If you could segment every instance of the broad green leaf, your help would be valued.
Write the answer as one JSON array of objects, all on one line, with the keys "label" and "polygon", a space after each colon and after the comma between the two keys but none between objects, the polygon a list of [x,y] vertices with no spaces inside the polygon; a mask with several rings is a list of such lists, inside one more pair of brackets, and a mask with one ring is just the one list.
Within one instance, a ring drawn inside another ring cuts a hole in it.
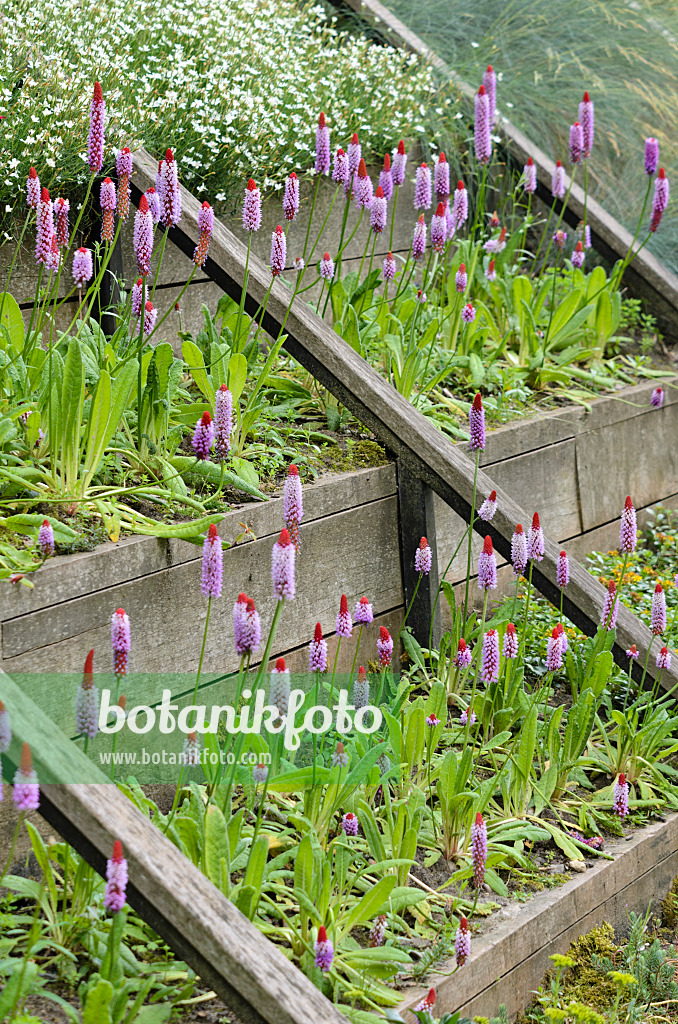
[{"label": "broad green leaf", "polygon": [[397,880],[394,875],[382,877],[358,902],[342,922],[340,937],[349,933],[351,929],[360,923],[364,923],[371,920],[380,906],[385,902],[395,886]]},{"label": "broad green leaf", "polygon": [[233,397],[233,404],[237,403],[244,389],[247,378],[247,361],[244,355],[240,353],[234,353],[230,358],[228,365],[228,385]]},{"label": "broad green leaf", "polygon": [[24,340],[24,326],[22,314],[18,304],[12,295],[7,292],[0,292],[0,308],[2,312],[0,319],[0,346],[4,347],[5,341],[8,337],[10,344],[16,352],[22,352]]},{"label": "broad green leaf", "polygon": [[182,355],[187,366],[187,368],[201,392],[213,408],[214,402],[214,389],[205,367],[202,353],[196,344],[189,340],[185,340],[182,345]]}]

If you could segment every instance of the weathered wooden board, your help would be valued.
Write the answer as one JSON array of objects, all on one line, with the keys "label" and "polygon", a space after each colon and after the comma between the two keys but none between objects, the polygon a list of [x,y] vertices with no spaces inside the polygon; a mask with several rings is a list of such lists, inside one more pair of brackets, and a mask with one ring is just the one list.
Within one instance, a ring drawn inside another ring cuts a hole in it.
[{"label": "weathered wooden board", "polygon": [[[526,904],[506,907],[504,920],[490,921],[485,933],[474,940],[470,961],[451,977],[443,977],[437,984],[436,1013],[442,1013],[463,1009],[465,1015],[493,1016],[503,1002],[511,1016],[524,1010],[531,1001],[534,991],[551,965],[548,958],[553,952],[565,953],[570,943],[591,928],[605,921],[623,930],[627,922],[627,911],[644,912],[650,904],[662,899],[678,871],[678,815],[672,814],[668,819],[632,833],[627,841],[619,840],[609,844],[609,851],[616,858],[612,861],[594,860],[585,873],[576,875],[561,887],[540,893]],[[414,1006],[428,989],[412,989],[398,1009],[402,1012]],[[451,962],[440,966],[441,976],[453,968]]]},{"label": "weathered wooden board", "polygon": [[[0,674],[0,696],[12,716],[13,740],[6,758],[14,770],[19,763],[22,740],[31,742],[35,769],[41,782],[41,814],[102,875],[116,839],[122,840],[129,869],[128,902],[236,1013],[245,1024],[307,1024],[310,1020],[323,1024],[346,1024],[346,1019],[290,961],[252,925],[172,843],[55,727],[50,719],[4,674]],[[53,784],[70,778],[70,784]]]},{"label": "weathered wooden board", "polygon": [[[279,281],[270,282],[270,271],[257,260],[251,258],[246,303],[253,315],[269,294],[263,326],[270,334],[277,334],[285,323],[286,349],[375,433],[376,437],[466,520],[470,518],[474,474],[472,461],[452,445],[429,420],[416,410],[303,302],[295,301],[290,309],[291,294]],[[205,271],[228,293],[239,297],[242,290],[247,249],[220,224],[216,224]],[[571,581],[563,604],[566,615],[586,633],[594,633],[599,624],[606,592],[579,564],[571,565]],[[508,559],[514,523],[529,521],[526,512],[497,487],[499,507],[492,523],[478,522],[475,527],[482,536],[489,533],[498,552]],[[614,654],[620,664],[626,666],[626,649],[633,641],[643,653],[653,640],[649,630],[625,607],[620,608]],[[171,241],[191,253],[199,236],[197,221],[200,203],[182,188],[182,224],[169,230]],[[548,538],[544,558],[533,573],[533,584],[550,600],[560,603],[556,574],[559,547]],[[155,162],[143,149],[134,154],[133,200],[154,182]],[[478,498],[483,501],[494,488],[492,479],[481,470],[477,477]],[[678,684],[678,672],[663,672],[666,685]]]},{"label": "weathered wooden board", "polygon": [[[373,26],[386,41],[397,48],[405,48],[421,55],[445,76],[455,83],[467,100],[472,100],[475,90],[465,82],[427,45],[386,7],[377,0],[332,0],[335,6],[351,8]],[[624,280],[634,291],[651,300],[653,313],[674,327],[678,316],[678,278],[647,250],[635,244],[637,255],[625,272]],[[589,196],[586,204],[584,189],[575,182],[570,189],[568,203],[563,216],[564,221],[574,227],[582,221],[586,205],[588,222],[591,229],[593,246],[602,256],[612,262],[625,256],[633,242],[633,235],[605,210],[602,205]],[[531,156],[537,168],[538,185],[537,194],[550,206],[552,202],[551,184],[555,163],[502,114],[498,124],[505,137],[508,154],[521,168]],[[566,188],[571,184],[566,174]]]}]

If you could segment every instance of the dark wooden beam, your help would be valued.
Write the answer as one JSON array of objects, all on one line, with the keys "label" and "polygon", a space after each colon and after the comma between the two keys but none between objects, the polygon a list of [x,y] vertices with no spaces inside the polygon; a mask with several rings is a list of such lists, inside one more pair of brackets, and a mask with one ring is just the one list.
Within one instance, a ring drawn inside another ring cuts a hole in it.
[{"label": "dark wooden beam", "polygon": [[129,870],[128,902],[246,1024],[309,1024],[346,1024],[346,1018],[280,950],[262,934],[98,768],[6,674],[0,672],[0,697],[11,715],[13,736],[9,751],[4,757],[6,778],[11,778],[20,760],[22,742],[29,742],[41,787],[40,814],[103,876],[116,839],[121,840]]},{"label": "dark wooden beam", "polygon": [[[302,300],[292,301],[292,291],[277,279],[271,286],[271,270],[251,254],[245,309],[254,317],[266,302],[262,325],[267,333],[276,337],[284,323],[285,349],[362,422],[389,451],[393,452],[406,470],[419,477],[468,523],[473,493],[474,469],[472,461],[402,396]],[[217,220],[204,272],[232,297],[239,301],[243,285],[247,247]],[[477,475],[478,506],[495,489],[498,497],[498,510],[490,524],[477,519],[474,527],[481,536],[490,535],[499,554],[508,560],[515,523],[530,524],[533,510],[522,509],[481,470]],[[606,591],[579,563],[572,563],[570,583],[563,604],[564,614],[587,635],[594,635],[600,622]],[[645,652],[651,645],[658,653],[659,645],[646,626],[626,607],[620,608],[613,654],[619,666],[627,667],[626,649],[635,644],[641,652],[641,666],[635,665],[640,679]],[[182,186],[182,221],[169,231],[169,240],[191,258],[199,237],[198,224],[199,201]],[[547,538],[545,557],[534,569],[533,581],[538,591],[556,606],[560,606],[560,593],[555,580],[560,546]],[[154,183],[157,162],[143,149],[134,154],[132,200],[138,204],[141,194]],[[663,672],[662,681],[667,688],[678,684],[678,672]],[[653,677],[657,670],[651,656],[648,671]]]}]

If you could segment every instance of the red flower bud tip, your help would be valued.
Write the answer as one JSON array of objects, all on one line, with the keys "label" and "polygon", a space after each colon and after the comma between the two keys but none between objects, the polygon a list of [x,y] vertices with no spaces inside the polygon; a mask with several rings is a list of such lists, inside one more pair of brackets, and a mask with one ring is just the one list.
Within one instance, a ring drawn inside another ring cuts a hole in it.
[{"label": "red flower bud tip", "polygon": [[246,593],[242,592],[238,595],[237,602],[238,604],[245,603],[246,603],[248,599]]},{"label": "red flower bud tip", "polygon": [[367,173],[366,166],[364,158],[361,157],[360,162],[358,168],[358,176],[362,178],[367,177]]},{"label": "red flower bud tip", "polygon": [[384,196],[383,190],[381,186],[382,185],[378,185],[376,190],[375,195],[378,198],[383,198]]},{"label": "red flower bud tip", "polygon": [[560,160],[557,160],[556,163],[556,167],[562,167],[562,164]]},{"label": "red flower bud tip", "polygon": [[212,420],[210,413],[206,410],[203,414],[201,420],[203,426],[209,426]]},{"label": "red flower bud tip", "polygon": [[444,216],[445,212],[445,208],[443,203],[441,201],[438,205],[436,212],[436,216],[440,217]]},{"label": "red flower bud tip", "polygon": [[575,250],[575,251],[579,252],[583,252],[583,248],[581,240],[580,240],[576,243]]},{"label": "red flower bud tip", "polygon": [[393,259],[393,255],[392,252],[389,252],[387,257],[389,261]]},{"label": "red flower bud tip", "polygon": [[146,198],[145,194],[141,196],[138,208],[141,213],[144,214],[148,212],[149,210],[148,202]]},{"label": "red flower bud tip", "polygon": [[252,598],[248,598],[246,602],[246,608],[247,612],[254,612],[256,609],[254,600]]},{"label": "red flower bud tip", "polygon": [[29,774],[32,770],[32,756],[30,746],[25,741],[22,746],[20,765],[21,771],[25,774]]},{"label": "red flower bud tip", "polygon": [[405,148],[404,141],[401,139],[398,144],[398,152],[401,156],[405,154]]},{"label": "red flower bud tip", "polygon": [[489,500],[493,502],[497,500],[497,494],[496,490],[494,490],[490,493],[489,498]]},{"label": "red flower bud tip", "polygon": [[520,523],[516,525],[515,529],[515,533],[518,534],[522,534],[523,532],[523,528],[521,524]]},{"label": "red flower bud tip", "polygon": [[438,162],[443,164],[446,163],[446,159],[445,154],[443,151],[440,152]]},{"label": "red flower bud tip", "polygon": [[348,612],[347,598],[345,594],[342,594],[340,602],[340,613],[345,616]]},{"label": "red flower bud tip", "polygon": [[532,166],[533,165],[533,161],[531,157],[529,157],[527,161],[528,166]]},{"label": "red flower bud tip", "polygon": [[426,162],[422,162],[422,163],[420,166],[425,169],[429,166],[427,164]]},{"label": "red flower bud tip", "polygon": [[[460,273],[464,274],[466,271],[465,264],[461,263],[459,269]],[[496,496],[496,492],[492,492],[495,494],[495,498]],[[492,499],[490,500],[494,500],[496,499]]]},{"label": "red flower bud tip", "polygon": [[590,102],[590,98],[589,93],[588,91],[585,91],[583,98],[583,102],[587,103]]},{"label": "red flower bud tip", "polygon": [[506,237],[507,229],[504,225],[501,230],[498,241],[499,240],[500,242],[504,242]]},{"label": "red flower bud tip", "polygon": [[281,235],[283,234],[283,230],[281,225],[277,225],[275,229],[276,234]]},{"label": "red flower bud tip", "polygon": [[608,592],[611,594],[615,593],[617,588],[616,589],[616,584],[614,581],[610,581],[608,585]]},{"label": "red flower bud tip", "polygon": [[113,861],[117,862],[121,862],[123,858],[123,849],[122,844],[120,840],[115,840],[113,847],[113,853],[112,857]]},{"label": "red flower bud tip", "polygon": [[118,616],[125,616],[125,612],[123,608],[118,608],[115,614]]},{"label": "red flower bud tip", "polygon": [[488,64],[487,68],[487,72],[491,73],[493,72],[493,68],[491,64]]},{"label": "red flower bud tip", "polygon": [[435,1004],[436,996],[435,989],[431,988],[427,996],[427,1001],[431,1006]]},{"label": "red flower bud tip", "polygon": [[172,150],[169,147],[166,151],[165,158],[166,162],[171,162],[175,159],[174,158]]},{"label": "red flower bud tip", "polygon": [[387,628],[381,625],[380,630],[380,639],[383,641],[390,639],[390,634]]},{"label": "red flower bud tip", "polygon": [[484,85],[481,84],[478,91],[478,95],[485,95],[486,91]]},{"label": "red flower bud tip", "polygon": [[94,83],[93,97],[96,102],[100,102],[103,100],[103,96],[102,87],[98,81]]},{"label": "red flower bud tip", "polygon": [[33,179],[37,178],[37,172],[36,170],[32,165],[29,171],[29,177]]},{"label": "red flower bud tip", "polygon": [[316,624],[314,638],[315,642],[319,642],[323,640],[323,634],[321,625],[318,621]]},{"label": "red flower bud tip", "polygon": [[93,665],[94,649],[91,649],[86,658],[84,667],[83,688],[88,688],[92,685],[93,677]]},{"label": "red flower bud tip", "polygon": [[126,696],[122,694],[119,698],[118,702],[118,706],[124,711],[126,710]]},{"label": "red flower bud tip", "polygon": [[420,541],[419,547],[422,549],[426,548],[428,546],[428,542],[426,537],[422,537]]},{"label": "red flower bud tip", "polygon": [[485,554],[492,555],[493,553],[493,546],[491,537],[487,534],[484,539],[484,546],[483,550]]},{"label": "red flower bud tip", "polygon": [[281,657],[276,660],[275,667],[278,672],[286,672],[286,664],[284,658]]},{"label": "red flower bud tip", "polygon": [[358,134],[354,132],[351,139],[351,143],[354,145],[358,144],[359,141]]},{"label": "red flower bud tip", "polygon": [[44,186],[41,191],[41,202],[45,203],[50,201],[50,195],[48,189]]},{"label": "red flower bud tip", "polygon": [[476,824],[481,825],[483,822],[483,817],[481,813],[477,811],[476,818]]},{"label": "red flower bud tip", "polygon": [[658,173],[658,177],[662,179],[666,177],[664,168],[663,167],[659,169]]},{"label": "red flower bud tip", "polygon": [[320,112],[318,122],[318,124],[320,128],[324,128],[326,124],[326,122],[324,112]]},{"label": "red flower bud tip", "polygon": [[213,541],[217,539],[218,535],[217,528],[215,524],[210,524],[208,531],[208,537]]},{"label": "red flower bud tip", "polygon": [[464,184],[462,180],[459,180],[457,185],[457,189],[458,191],[462,191],[464,188]]},{"label": "red flower bud tip", "polygon": [[288,471],[288,475],[293,476],[298,476],[299,472],[298,467],[294,464],[290,464]]},{"label": "red flower bud tip", "polygon": [[246,187],[248,191],[255,191],[257,188],[257,186],[254,180],[255,179],[250,178]]},{"label": "red flower bud tip", "polygon": [[103,182],[107,184],[111,183],[111,179],[110,177],[106,177]]},{"label": "red flower bud tip", "polygon": [[4,712],[6,710],[5,707],[5,706],[1,699],[0,702],[0,713]]},{"label": "red flower bud tip", "polygon": [[632,500],[630,495],[626,497],[625,502],[625,508],[633,508],[633,505]]},{"label": "red flower bud tip", "polygon": [[626,782],[626,778],[624,773],[620,773],[619,776],[619,783],[623,786]]},{"label": "red flower bud tip", "polygon": [[344,752],[344,746],[342,742],[338,741],[336,745],[336,753],[340,754]]},{"label": "red flower bud tip", "polygon": [[391,160],[390,156],[387,152],[384,157],[383,168],[384,171],[389,171],[391,167]]},{"label": "red flower bud tip", "polygon": [[359,666],[359,677],[364,678],[366,675],[365,669],[363,666]]},{"label": "red flower bud tip", "polygon": [[419,216],[418,220],[420,223],[424,223],[425,221],[425,217],[423,213]]},{"label": "red flower bud tip", "polygon": [[318,942],[327,942],[327,935],[326,930],[324,926],[320,926],[318,932]]},{"label": "red flower bud tip", "polygon": [[663,589],[659,581],[656,585],[655,589],[655,593],[659,593],[663,592]]},{"label": "red flower bud tip", "polygon": [[278,542],[281,547],[285,547],[290,545],[291,541],[289,533],[287,528],[282,528]]},{"label": "red flower bud tip", "polygon": [[533,516],[532,525],[532,529],[536,530],[540,528],[540,522],[539,515],[536,511]]},{"label": "red flower bud tip", "polygon": [[473,408],[478,411],[482,410],[482,399],[480,393],[476,393],[473,402]]},{"label": "red flower bud tip", "polygon": [[494,273],[495,267],[495,260],[491,259],[488,267],[489,273]]}]

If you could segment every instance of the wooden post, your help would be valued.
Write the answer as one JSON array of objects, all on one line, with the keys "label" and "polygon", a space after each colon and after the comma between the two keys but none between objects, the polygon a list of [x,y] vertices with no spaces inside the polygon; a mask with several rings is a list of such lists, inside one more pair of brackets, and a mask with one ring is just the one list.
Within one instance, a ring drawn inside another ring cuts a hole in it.
[{"label": "wooden post", "polygon": [[[418,474],[410,470],[401,457],[397,463],[399,533],[402,577],[405,608],[409,608],[416,590],[417,595],[408,616],[407,623],[420,646],[428,648],[431,635],[434,646],[439,642],[441,630],[440,607],[437,600],[439,583],[433,491],[423,482]],[[421,537],[426,537],[432,550],[432,568],[428,576],[422,576],[421,581],[414,565],[415,552]],[[431,634],[431,619],[434,627]]]}]

